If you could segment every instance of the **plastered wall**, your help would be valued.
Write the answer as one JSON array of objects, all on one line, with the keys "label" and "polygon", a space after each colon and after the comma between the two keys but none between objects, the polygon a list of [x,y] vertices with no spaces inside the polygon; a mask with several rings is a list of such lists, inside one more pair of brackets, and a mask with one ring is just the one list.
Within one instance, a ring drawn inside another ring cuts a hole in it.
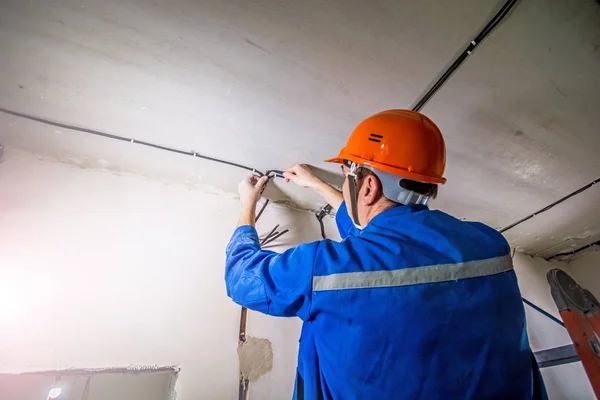
[{"label": "plastered wall", "polygon": [[596,249],[595,251],[583,252],[570,261],[569,265],[574,273],[574,277],[580,285],[589,290],[598,298],[600,298],[600,252]]},{"label": "plastered wall", "polygon": [[50,389],[59,386],[62,390],[58,400],[167,400],[172,392],[172,385],[176,377],[173,371],[147,372],[141,373],[123,373],[103,371],[92,375],[61,375],[59,381],[51,374],[0,374],[0,399],[7,400],[46,400]]},{"label": "plastered wall", "polygon": [[[238,361],[236,352],[238,335],[239,308],[226,297],[223,279],[224,249],[237,221],[239,206],[234,196],[204,188],[180,186],[71,166],[8,149],[0,166],[0,264],[0,373],[68,368],[107,367],[134,365],[180,365],[181,370],[176,388],[179,399],[221,398],[230,399],[237,397]],[[248,335],[270,339],[273,347],[273,370],[251,386],[251,399],[281,399],[290,397],[293,387],[300,320],[275,318],[249,313]],[[291,231],[276,242],[274,249],[280,251],[288,245],[320,239],[318,223],[312,214],[272,204],[258,223],[259,233],[265,234],[277,223]],[[514,260],[520,286],[525,297],[557,316],[545,278],[547,269],[558,267],[573,272],[566,263],[553,264],[516,253]],[[551,399],[593,399],[588,383],[579,363],[543,370]],[[564,329],[526,307],[532,348],[536,350],[570,343]],[[325,219],[328,236],[337,237],[333,219]]]},{"label": "plastered wall", "polygon": [[[0,168],[0,332],[0,373],[56,369],[140,365],[181,365],[181,371],[176,388],[180,399],[231,399],[237,396],[238,367],[237,348],[240,309],[227,298],[223,279],[225,247],[237,223],[238,200],[231,196],[95,171],[37,159],[8,149]],[[288,398],[292,392],[299,325],[295,320],[260,318],[253,313],[249,317],[249,334],[267,338],[273,343],[274,371],[252,389],[253,398]],[[276,242],[275,250],[283,250],[282,246],[321,238],[314,214],[290,210],[282,206],[270,205],[258,223],[259,233],[266,234],[277,223],[291,231]],[[327,230],[333,232],[333,220],[326,220]]]}]

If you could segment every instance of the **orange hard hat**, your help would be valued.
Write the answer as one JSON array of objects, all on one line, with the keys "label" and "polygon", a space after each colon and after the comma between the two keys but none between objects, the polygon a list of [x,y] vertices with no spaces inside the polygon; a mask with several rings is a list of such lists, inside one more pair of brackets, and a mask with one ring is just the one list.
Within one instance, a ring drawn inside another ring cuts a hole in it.
[{"label": "orange hard hat", "polygon": [[387,110],[374,115],[361,122],[351,134],[346,144],[337,157],[325,160],[327,162],[342,163],[346,160],[416,181],[434,184],[442,184],[447,181],[443,176],[446,161],[444,140],[440,130],[429,118],[422,114],[408,110]]}]

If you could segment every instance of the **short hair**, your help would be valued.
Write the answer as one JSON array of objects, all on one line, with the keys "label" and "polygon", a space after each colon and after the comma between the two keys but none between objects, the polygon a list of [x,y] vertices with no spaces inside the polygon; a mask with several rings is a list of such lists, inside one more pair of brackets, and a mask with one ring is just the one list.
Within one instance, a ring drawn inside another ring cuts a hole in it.
[{"label": "short hair", "polygon": [[[399,183],[400,187],[404,189],[409,190],[421,195],[427,196],[430,198],[435,199],[438,194],[438,185],[411,180],[406,178],[402,178]],[[377,176],[373,171],[368,168],[363,167],[359,167],[356,171],[357,178],[363,178],[369,176],[374,176],[378,180],[381,186],[381,182]]]}]

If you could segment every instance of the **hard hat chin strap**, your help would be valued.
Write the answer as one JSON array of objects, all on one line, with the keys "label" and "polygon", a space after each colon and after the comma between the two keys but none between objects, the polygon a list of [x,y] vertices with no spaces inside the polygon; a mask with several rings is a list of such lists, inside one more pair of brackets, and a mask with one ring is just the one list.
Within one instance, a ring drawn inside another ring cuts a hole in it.
[{"label": "hard hat chin strap", "polygon": [[356,189],[357,187],[357,178],[356,171],[358,168],[358,164],[352,163],[350,167],[350,170],[347,175],[349,182],[349,192],[350,196],[352,217],[355,225],[361,226],[359,219],[358,212],[358,208],[357,203],[358,193]]}]

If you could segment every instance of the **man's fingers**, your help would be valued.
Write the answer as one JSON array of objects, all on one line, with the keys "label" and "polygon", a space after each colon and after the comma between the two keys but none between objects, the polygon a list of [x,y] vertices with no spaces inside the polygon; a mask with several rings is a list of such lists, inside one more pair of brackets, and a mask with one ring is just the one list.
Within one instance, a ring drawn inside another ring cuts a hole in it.
[{"label": "man's fingers", "polygon": [[288,169],[287,172],[291,173],[296,174],[302,169],[302,164],[296,164]]},{"label": "man's fingers", "polygon": [[268,180],[268,177],[266,176],[264,176],[257,180],[255,187],[258,188],[263,188]]},{"label": "man's fingers", "polygon": [[283,174],[286,180],[286,182],[294,181],[296,175],[294,172],[290,172],[290,170],[286,171]]}]

